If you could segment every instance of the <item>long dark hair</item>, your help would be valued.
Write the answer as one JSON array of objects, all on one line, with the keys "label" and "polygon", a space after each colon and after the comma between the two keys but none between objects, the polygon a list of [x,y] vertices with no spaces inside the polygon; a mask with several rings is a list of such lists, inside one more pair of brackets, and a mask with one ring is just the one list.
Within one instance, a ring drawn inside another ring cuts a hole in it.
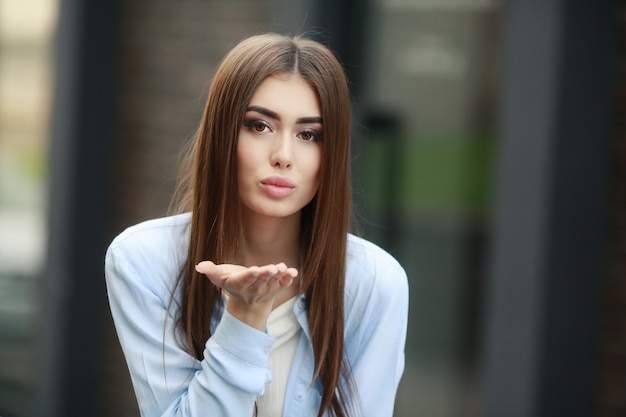
[{"label": "long dark hair", "polygon": [[344,293],[347,235],[351,218],[350,139],[350,96],[343,68],[329,49],[317,42],[303,37],[291,37],[275,34],[262,34],[245,39],[226,55],[214,76],[197,136],[189,153],[187,165],[179,184],[178,211],[192,211],[190,246],[187,260],[178,282],[182,292],[181,309],[177,325],[185,335],[186,348],[195,358],[202,359],[205,344],[209,337],[212,316],[221,302],[220,293],[207,278],[195,272],[195,265],[202,260],[211,260],[217,263],[232,263],[238,258],[242,239],[240,204],[237,185],[237,147],[238,133],[243,122],[246,108],[259,84],[268,76],[281,73],[295,73],[304,78],[315,90],[319,99],[324,127],[318,195],[302,210],[301,229],[304,253],[302,267],[303,287],[308,303],[308,316],[316,367],[314,379],[320,378],[323,389],[319,417],[327,410],[339,417],[348,416],[353,393],[348,363],[344,356]]}]

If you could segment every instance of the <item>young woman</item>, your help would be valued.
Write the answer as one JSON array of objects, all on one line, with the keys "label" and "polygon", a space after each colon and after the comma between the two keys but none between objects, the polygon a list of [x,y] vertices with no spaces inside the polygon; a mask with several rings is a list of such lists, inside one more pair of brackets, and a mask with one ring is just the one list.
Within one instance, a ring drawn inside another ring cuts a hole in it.
[{"label": "young woman", "polygon": [[181,214],[145,222],[129,228],[116,238],[107,251],[105,269],[111,311],[130,372],[142,416],[338,416],[392,416],[397,387],[403,371],[408,307],[407,277],[401,266],[388,254],[371,243],[348,233],[351,211],[350,166],[350,98],[343,69],[330,51],[319,43],[304,38],[269,34],[246,38],[225,57],[214,78],[186,172]]}]

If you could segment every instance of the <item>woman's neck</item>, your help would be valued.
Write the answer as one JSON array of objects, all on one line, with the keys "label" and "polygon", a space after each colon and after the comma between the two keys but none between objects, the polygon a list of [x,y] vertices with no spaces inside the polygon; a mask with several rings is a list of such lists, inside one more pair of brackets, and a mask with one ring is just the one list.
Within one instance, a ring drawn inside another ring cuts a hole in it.
[{"label": "woman's neck", "polygon": [[243,221],[244,241],[242,259],[243,264],[247,266],[255,265],[259,266],[283,262],[289,267],[300,269],[300,248],[301,244],[300,229],[300,213],[284,218],[270,218],[249,212],[244,214]]},{"label": "woman's neck", "polygon": [[290,286],[283,289],[274,300],[273,309],[281,305],[286,301],[299,293],[302,274],[300,256],[301,239],[300,234],[300,213],[284,218],[271,218],[248,212],[244,212],[243,219],[244,243],[243,241],[242,264],[246,266],[261,266],[271,264],[285,263],[289,267],[295,267],[298,271],[299,275]]}]

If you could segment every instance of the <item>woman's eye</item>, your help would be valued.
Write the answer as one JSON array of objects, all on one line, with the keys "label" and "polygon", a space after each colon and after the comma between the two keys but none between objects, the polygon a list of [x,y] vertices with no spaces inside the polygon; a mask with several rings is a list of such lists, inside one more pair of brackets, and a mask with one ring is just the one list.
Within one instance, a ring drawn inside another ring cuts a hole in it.
[{"label": "woman's eye", "polygon": [[322,135],[314,131],[310,130],[305,130],[301,132],[298,135],[301,139],[307,142],[314,142],[321,141],[322,137]]},{"label": "woman's eye", "polygon": [[252,121],[248,121],[244,122],[244,126],[252,131],[256,133],[266,133],[271,131],[270,127],[266,122],[258,120],[254,120]]}]

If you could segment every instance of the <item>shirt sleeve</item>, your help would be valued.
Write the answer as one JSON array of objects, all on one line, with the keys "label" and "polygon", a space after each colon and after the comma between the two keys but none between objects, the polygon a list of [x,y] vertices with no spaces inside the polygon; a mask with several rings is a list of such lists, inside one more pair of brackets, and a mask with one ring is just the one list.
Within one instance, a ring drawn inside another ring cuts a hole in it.
[{"label": "shirt sleeve", "polygon": [[376,265],[373,284],[366,292],[364,288],[358,296],[360,300],[355,302],[360,308],[353,309],[350,320],[357,329],[350,339],[358,341],[352,346],[351,363],[352,377],[356,385],[360,411],[359,415],[370,417],[392,417],[397,391],[405,364],[405,347],[408,316],[408,283],[405,271],[393,258],[389,257]]},{"label": "shirt sleeve", "polygon": [[143,269],[141,263],[127,255],[121,247],[113,244],[109,247],[105,260],[105,274],[110,308],[120,343],[126,359],[142,417],[173,416],[199,417],[252,416],[256,396],[262,395],[266,383],[270,382],[269,353],[274,338],[241,322],[226,311],[205,347],[203,360],[199,361],[182,349],[173,333],[173,316],[168,308],[170,289],[150,279],[149,261]]}]

